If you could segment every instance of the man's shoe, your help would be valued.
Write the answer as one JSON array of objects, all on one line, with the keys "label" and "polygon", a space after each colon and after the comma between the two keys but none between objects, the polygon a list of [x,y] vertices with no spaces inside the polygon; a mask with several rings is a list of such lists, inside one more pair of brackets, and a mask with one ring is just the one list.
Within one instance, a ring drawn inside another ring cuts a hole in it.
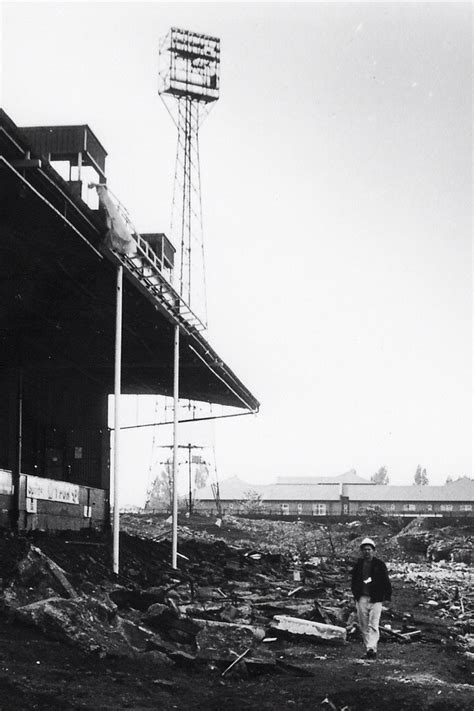
[{"label": "man's shoe", "polygon": [[366,653],[366,658],[369,659],[376,659],[377,655],[374,649],[368,649]]}]

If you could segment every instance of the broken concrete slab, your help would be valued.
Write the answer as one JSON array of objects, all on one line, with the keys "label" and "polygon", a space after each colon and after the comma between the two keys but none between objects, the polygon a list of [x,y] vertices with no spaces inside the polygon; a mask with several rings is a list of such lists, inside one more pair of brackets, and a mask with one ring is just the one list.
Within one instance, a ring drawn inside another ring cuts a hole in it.
[{"label": "broken concrete slab", "polygon": [[350,616],[350,611],[342,607],[338,607],[325,605],[319,605],[318,608],[321,614],[324,616],[325,620],[324,621],[330,624],[334,624],[337,626],[341,626],[346,625],[347,621]]},{"label": "broken concrete slab", "polygon": [[8,612],[12,612],[18,608],[43,599],[55,597],[58,595],[57,591],[50,587],[45,586],[31,587],[27,587],[14,582],[4,589],[1,598],[1,603],[2,609]]},{"label": "broken concrete slab", "polygon": [[43,553],[37,546],[31,546],[30,552],[28,556],[36,556],[38,560],[47,567],[57,582],[68,596],[73,599],[79,596],[78,595],[74,588],[66,577],[65,571],[50,558]]},{"label": "broken concrete slab", "polygon": [[193,598],[197,601],[203,603],[210,601],[217,601],[221,600],[225,597],[222,592],[214,588],[201,586],[195,589]]},{"label": "broken concrete slab", "polygon": [[117,586],[108,592],[112,600],[117,604],[120,609],[131,608],[144,612],[152,605],[158,603],[164,604],[170,600],[179,600],[180,596],[175,590],[162,586],[156,586],[147,588],[143,590],[136,587],[131,588],[122,586]]},{"label": "broken concrete slab", "polygon": [[234,628],[246,630],[247,632],[251,633],[255,641],[260,642],[265,638],[265,631],[263,627],[259,626],[243,624],[222,622],[213,620],[195,620],[196,623],[201,629],[208,628],[217,630],[228,631]]},{"label": "broken concrete slab", "polygon": [[207,605],[185,604],[177,606],[179,613],[193,618],[214,619],[212,618],[218,619],[219,618],[224,606],[222,604],[218,605]]},{"label": "broken concrete slab", "polygon": [[243,625],[205,620],[198,620],[202,628],[196,636],[197,658],[201,660],[210,660],[231,663],[235,658],[235,653],[241,653],[244,649],[252,648],[264,638],[265,633],[263,628],[258,628],[248,625]]},{"label": "broken concrete slab", "polygon": [[[142,591],[134,588],[127,588],[123,586],[117,586],[109,591],[109,598],[117,605],[119,609],[125,609],[130,607],[137,610],[141,610],[145,611],[151,603],[147,604],[144,604],[142,598]],[[157,603],[157,600],[153,601]]]},{"label": "broken concrete slab", "polygon": [[218,605],[216,604],[211,605],[207,603],[205,606],[199,605],[179,605],[179,612],[197,620],[212,620],[230,623],[234,622],[242,624],[250,624],[253,611],[251,605],[233,605],[227,601]]},{"label": "broken concrete slab", "polygon": [[173,608],[167,605],[160,603],[155,603],[150,606],[142,617],[144,623],[150,627],[163,628],[169,627],[171,623],[179,618],[179,613]]},{"label": "broken concrete slab", "polygon": [[26,555],[17,563],[17,573],[14,580],[3,590],[2,603],[6,609],[14,609],[46,598],[59,596],[73,599],[78,597],[78,594],[67,578],[64,570],[38,548],[36,546],[30,545]]},{"label": "broken concrete slab", "polygon": [[315,604],[314,600],[306,601],[300,599],[284,598],[285,599],[273,600],[268,600],[264,602],[259,602],[254,604],[253,607],[260,612],[272,617],[276,615],[285,615],[302,617],[304,615],[309,615],[315,611]]},{"label": "broken concrete slab", "polygon": [[156,634],[150,630],[127,619],[121,617],[117,617],[117,629],[134,649],[138,651],[144,651],[149,650],[155,639]]},{"label": "broken concrete slab", "polygon": [[193,619],[180,615],[177,609],[158,603],[154,603],[142,617],[142,622],[147,626],[162,632],[169,638],[176,642],[187,644],[193,644],[197,633],[199,632],[200,628]]},{"label": "broken concrete slab", "polygon": [[35,602],[15,610],[15,619],[38,628],[49,637],[79,648],[88,653],[97,653],[101,656],[133,656],[134,650],[123,630],[123,623],[116,615],[111,603],[107,604],[96,599],[83,597],[72,600],[56,597]]},{"label": "broken concrete slab", "polygon": [[278,632],[282,632],[289,635],[297,637],[304,637],[315,642],[320,642],[330,644],[340,645],[345,643],[347,638],[346,629],[338,626],[324,624],[304,619],[280,615],[276,615],[270,623],[271,628]]}]

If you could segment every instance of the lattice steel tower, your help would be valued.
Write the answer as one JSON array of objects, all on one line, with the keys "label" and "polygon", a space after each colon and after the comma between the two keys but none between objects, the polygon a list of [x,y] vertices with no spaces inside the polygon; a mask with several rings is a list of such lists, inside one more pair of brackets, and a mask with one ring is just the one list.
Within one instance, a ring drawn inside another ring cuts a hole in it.
[{"label": "lattice steel tower", "polygon": [[179,251],[179,291],[181,296],[202,320],[207,323],[206,291],[199,150],[199,128],[214,102],[219,99],[220,67],[220,39],[176,28],[172,28],[160,42],[159,93],[178,130],[171,222],[171,237]]}]

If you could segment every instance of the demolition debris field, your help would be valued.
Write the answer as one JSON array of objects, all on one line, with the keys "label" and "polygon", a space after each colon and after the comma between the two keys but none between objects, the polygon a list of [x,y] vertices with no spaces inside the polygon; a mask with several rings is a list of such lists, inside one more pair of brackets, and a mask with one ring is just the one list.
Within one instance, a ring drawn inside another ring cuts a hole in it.
[{"label": "demolition debris field", "polygon": [[[219,527],[213,518],[195,516],[179,519],[179,570],[170,568],[170,527],[163,517],[124,513],[121,519],[121,575],[111,575],[110,539],[95,533],[32,534],[28,536],[1,535],[2,582],[0,624],[0,711],[35,709],[136,709],[324,709],[330,711],[378,711],[386,706],[394,710],[468,710],[474,706],[474,601],[472,557],[473,524],[418,518],[407,526],[395,519],[360,520],[323,525],[318,522],[224,518]],[[376,539],[379,554],[387,563],[394,589],[392,604],[384,606],[378,660],[365,660],[350,593],[349,574],[361,540],[366,534]]]}]

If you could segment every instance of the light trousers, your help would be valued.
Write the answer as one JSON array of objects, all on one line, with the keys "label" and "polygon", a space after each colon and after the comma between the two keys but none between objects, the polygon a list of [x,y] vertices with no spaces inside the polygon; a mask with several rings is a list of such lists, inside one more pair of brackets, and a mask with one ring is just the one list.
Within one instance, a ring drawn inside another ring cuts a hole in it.
[{"label": "light trousers", "polygon": [[361,596],[356,603],[359,624],[364,644],[367,650],[377,651],[377,646],[380,635],[379,630],[379,625],[382,608],[382,602],[371,602],[369,596]]}]

